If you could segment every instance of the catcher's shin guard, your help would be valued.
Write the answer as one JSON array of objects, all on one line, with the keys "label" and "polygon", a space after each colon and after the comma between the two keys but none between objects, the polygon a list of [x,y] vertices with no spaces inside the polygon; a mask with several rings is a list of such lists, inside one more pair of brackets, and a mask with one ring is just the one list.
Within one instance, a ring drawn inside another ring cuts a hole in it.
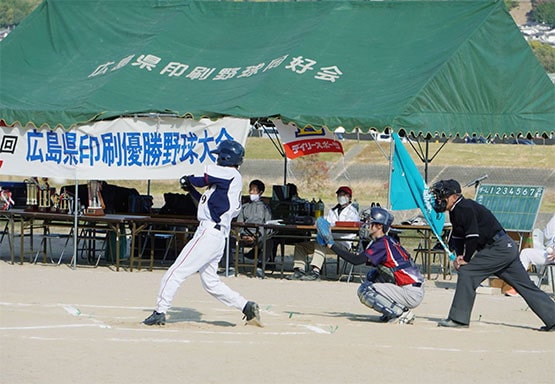
[{"label": "catcher's shin guard", "polygon": [[361,303],[383,314],[388,317],[393,318],[400,316],[407,308],[388,298],[376,291],[371,282],[365,281],[358,289],[357,293]]}]

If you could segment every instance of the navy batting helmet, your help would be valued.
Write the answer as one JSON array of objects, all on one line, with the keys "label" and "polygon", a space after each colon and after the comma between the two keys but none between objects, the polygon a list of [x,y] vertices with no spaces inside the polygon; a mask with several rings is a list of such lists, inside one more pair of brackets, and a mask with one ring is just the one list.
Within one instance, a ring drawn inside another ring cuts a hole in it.
[{"label": "navy batting helmet", "polygon": [[238,166],[242,164],[245,151],[243,147],[240,143],[233,140],[225,140],[220,143],[217,149],[211,151],[211,153],[218,155],[217,164],[221,166]]}]

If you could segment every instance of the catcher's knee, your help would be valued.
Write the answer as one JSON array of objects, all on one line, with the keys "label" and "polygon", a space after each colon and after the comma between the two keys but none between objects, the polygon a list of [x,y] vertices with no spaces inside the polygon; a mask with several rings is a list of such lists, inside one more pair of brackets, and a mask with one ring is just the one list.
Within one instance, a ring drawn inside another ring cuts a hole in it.
[{"label": "catcher's knee", "polygon": [[372,282],[366,281],[358,288],[357,292],[360,302],[364,305],[390,317],[396,317],[403,313],[405,307],[389,299],[374,289]]}]

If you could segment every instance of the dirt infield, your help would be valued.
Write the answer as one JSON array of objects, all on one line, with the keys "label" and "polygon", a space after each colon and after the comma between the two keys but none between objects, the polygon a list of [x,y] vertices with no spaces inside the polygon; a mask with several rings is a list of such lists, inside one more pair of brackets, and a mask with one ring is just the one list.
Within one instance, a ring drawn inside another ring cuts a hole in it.
[{"label": "dirt infield", "polygon": [[358,284],[332,281],[300,282],[270,278],[262,280],[243,276],[224,278],[226,283],[249,299],[259,302],[265,328],[245,326],[239,312],[218,302],[203,291],[197,274],[184,282],[176,298],[166,327],[146,327],[140,323],[151,311],[163,271],[117,272],[105,267],[95,268],[23,264],[15,266],[0,260],[1,289],[0,310],[0,382],[5,383],[369,383],[376,381],[390,383],[553,383],[552,367],[555,356],[555,334],[535,331],[542,324],[521,299],[502,296],[498,290],[487,289],[478,295],[470,329],[457,330],[438,328],[435,322],[446,315],[453,293],[454,281],[427,281],[425,301],[416,311],[417,317],[414,325],[398,325],[377,323],[378,315],[360,304],[355,294]]}]

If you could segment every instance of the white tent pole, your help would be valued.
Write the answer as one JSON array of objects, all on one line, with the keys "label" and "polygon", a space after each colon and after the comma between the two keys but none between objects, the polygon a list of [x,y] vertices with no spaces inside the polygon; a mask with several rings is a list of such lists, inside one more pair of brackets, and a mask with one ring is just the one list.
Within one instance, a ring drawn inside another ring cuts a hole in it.
[{"label": "white tent pole", "polygon": [[388,184],[387,205],[386,203],[387,208],[391,210],[390,196],[391,184],[391,178],[393,167],[392,162],[392,158],[395,148],[395,142],[393,139],[393,131],[390,131],[390,151],[388,159],[389,168],[388,175]]},{"label": "white tent pole", "polygon": [[75,179],[75,183],[74,185],[75,189],[74,198],[74,225],[73,230],[74,234],[73,249],[73,263],[72,268],[76,270],[77,258],[78,235],[78,204],[79,206],[78,199],[78,179]]}]

